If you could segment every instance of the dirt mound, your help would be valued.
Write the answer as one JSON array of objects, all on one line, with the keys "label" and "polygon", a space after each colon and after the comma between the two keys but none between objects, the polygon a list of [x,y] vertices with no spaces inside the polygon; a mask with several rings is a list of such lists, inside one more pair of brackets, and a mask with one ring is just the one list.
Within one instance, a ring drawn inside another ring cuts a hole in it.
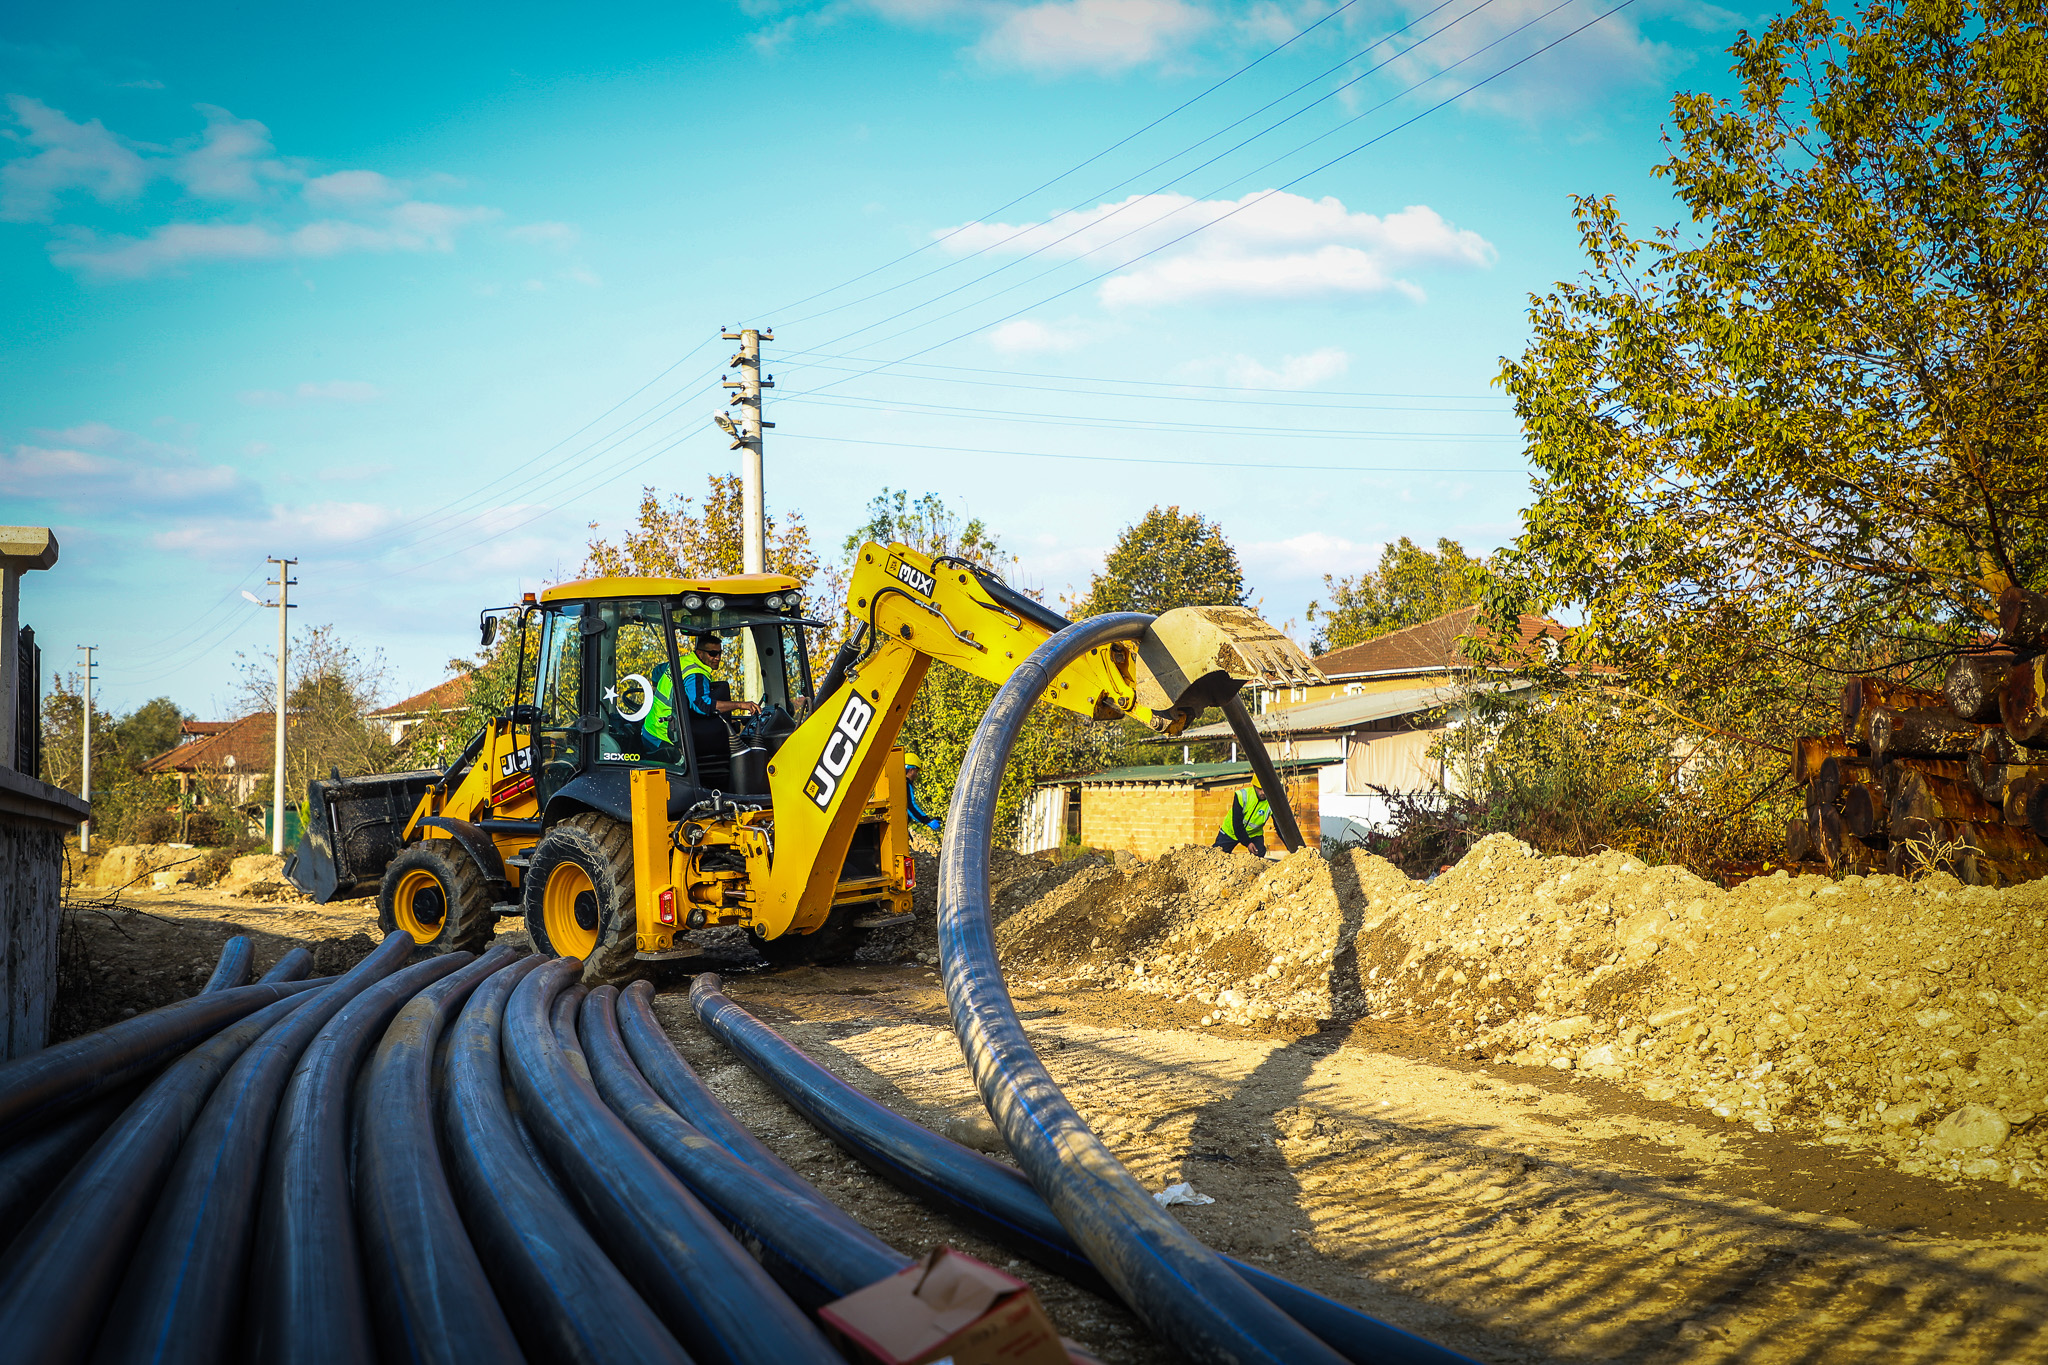
[{"label": "dirt mound", "polygon": [[1728,892],[1676,867],[1650,867],[1617,852],[1586,859],[1543,858],[1513,839],[1496,835],[1430,883],[1413,882],[1382,860],[1350,850],[1329,861],[1308,850],[1271,864],[1206,848],[1183,848],[1149,863],[1093,861],[1041,887],[997,929],[1005,959],[1032,984],[1089,983],[1208,1007],[1203,1022],[1254,1026],[1268,1020],[1420,1019],[1484,1058],[1588,1073],[1768,1131],[1787,1126],[1819,1132],[1823,1141],[1868,1149],[1908,1172],[2042,1187],[2048,1148],[2048,883],[1965,889],[1944,875],[1911,884],[1892,876],[1758,879]]}]

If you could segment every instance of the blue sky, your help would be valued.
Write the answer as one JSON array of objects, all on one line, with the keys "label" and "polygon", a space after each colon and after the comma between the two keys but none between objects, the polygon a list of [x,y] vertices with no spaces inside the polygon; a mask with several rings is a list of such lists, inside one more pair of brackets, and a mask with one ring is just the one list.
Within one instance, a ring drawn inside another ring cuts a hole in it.
[{"label": "blue sky", "polygon": [[1081,588],[1117,532],[1155,503],[1177,503],[1220,520],[1268,617],[1297,622],[1325,572],[1356,572],[1401,534],[1489,551],[1515,535],[1528,477],[1494,372],[1524,342],[1527,295],[1579,269],[1567,195],[1611,192],[1641,228],[1675,215],[1649,171],[1674,89],[1727,89],[1726,44],[1763,15],[1652,0],[1487,0],[1237,4],[1214,0],[746,0],[667,7],[359,6],[331,17],[299,7],[69,5],[13,10],[0,46],[0,272],[10,304],[0,343],[0,520],[56,526],[62,563],[25,581],[22,608],[54,669],[98,644],[103,692],[117,710],[163,692],[207,717],[230,706],[237,653],[262,654],[275,624],[240,595],[262,594],[268,553],[298,557],[300,627],[327,623],[389,659],[393,698],[440,680],[444,660],[473,648],[475,611],[576,571],[593,522],[614,531],[644,485],[694,493],[733,456],[711,425],[727,325],[772,324],[768,498],[834,546],[882,486],[935,492],[994,525],[1033,587]]}]

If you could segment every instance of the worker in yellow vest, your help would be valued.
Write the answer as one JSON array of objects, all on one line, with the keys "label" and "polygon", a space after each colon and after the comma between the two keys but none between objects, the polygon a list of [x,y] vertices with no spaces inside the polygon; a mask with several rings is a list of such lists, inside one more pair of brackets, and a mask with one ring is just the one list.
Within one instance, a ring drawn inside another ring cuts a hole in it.
[{"label": "worker in yellow vest", "polygon": [[[686,705],[692,714],[714,717],[727,712],[753,713],[760,709],[757,703],[746,701],[717,701],[710,689],[722,661],[723,641],[718,635],[708,633],[696,638],[693,651],[682,654],[678,662]],[[656,746],[677,741],[669,721],[674,711],[674,691],[665,661],[653,670],[654,697],[642,725],[643,735]]]},{"label": "worker in yellow vest", "polygon": [[1255,783],[1246,786],[1237,792],[1212,846],[1228,852],[1243,843],[1262,859],[1266,853],[1264,831],[1270,819],[1270,808],[1259,786]]}]

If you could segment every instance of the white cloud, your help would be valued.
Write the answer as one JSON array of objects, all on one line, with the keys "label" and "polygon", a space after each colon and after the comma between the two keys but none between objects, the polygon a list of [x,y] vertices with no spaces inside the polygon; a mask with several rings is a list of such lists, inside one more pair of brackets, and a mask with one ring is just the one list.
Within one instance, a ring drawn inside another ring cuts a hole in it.
[{"label": "white cloud", "polygon": [[0,166],[0,220],[34,221],[48,218],[65,192],[82,189],[104,204],[132,200],[147,184],[151,172],[140,155],[96,119],[79,124],[29,96],[9,95],[6,102],[22,132],[5,132],[6,139],[35,149]]},{"label": "white cloud", "polygon": [[152,538],[158,548],[187,552],[201,552],[216,557],[231,557],[282,544],[305,548],[353,545],[403,519],[402,509],[371,503],[349,502],[325,502],[300,505],[272,505],[257,514],[234,519],[210,518],[165,529]]},{"label": "white cloud", "polygon": [[1222,374],[1225,383],[1235,386],[1284,390],[1306,389],[1335,380],[1347,373],[1351,358],[1348,352],[1336,347],[1325,347],[1303,354],[1283,357],[1277,369],[1269,367],[1252,356],[1240,354],[1223,361],[1200,362],[1187,368],[1197,374]]},{"label": "white cloud", "polygon": [[1097,265],[1123,260],[1127,267],[1102,282],[1097,295],[1108,306],[1150,306],[1218,299],[1298,299],[1396,292],[1419,299],[1422,291],[1399,272],[1416,267],[1483,268],[1498,254],[1478,233],[1453,227],[1427,206],[1411,206],[1384,217],[1348,211],[1335,196],[1316,200],[1286,193],[1253,193],[1238,200],[1198,201],[1183,195],[1139,195],[1032,224],[970,223],[944,237],[947,250],[1017,254],[1037,250],[1054,259],[1089,259]]},{"label": "white cloud", "polygon": [[386,203],[405,196],[405,187],[378,172],[357,169],[341,171],[310,179],[304,184],[303,193],[308,204],[324,208],[349,208]]},{"label": "white cloud", "polygon": [[514,240],[530,244],[564,248],[574,245],[581,238],[578,229],[569,224],[550,221],[519,225],[506,229],[506,236]]},{"label": "white cloud", "polygon": [[1264,579],[1304,579],[1317,582],[1324,574],[1343,576],[1368,571],[1377,565],[1383,542],[1361,542],[1314,530],[1278,541],[1255,542],[1240,546],[1240,556],[1251,575]]},{"label": "white cloud", "polygon": [[1088,331],[1076,326],[1054,326],[1028,319],[1014,319],[993,328],[988,334],[989,343],[994,350],[1005,355],[1054,354],[1078,349],[1090,339]]},{"label": "white cloud", "polygon": [[[1640,10],[1627,10],[1605,18],[1461,101],[1525,121],[1596,106],[1617,89],[1648,84],[1665,87],[1683,59],[1677,49],[1644,36]],[[1397,59],[1389,69],[1406,84],[1428,78],[1545,14],[1557,0],[1491,0],[1445,36],[1452,41],[1418,45]],[[1591,15],[1573,9],[1537,23],[1456,69],[1434,93],[1440,96],[1529,54],[1578,27]],[[1645,11],[1663,9],[1689,24],[1725,31],[1739,27],[1739,17],[1708,3],[1644,6]],[[1407,0],[1405,8],[1412,15],[1429,10],[1431,0]]]},{"label": "white cloud", "polygon": [[24,501],[45,502],[104,518],[111,510],[140,520],[202,505],[212,512],[246,504],[253,491],[238,470],[203,464],[186,448],[154,442],[103,423],[88,423],[65,430],[39,433],[42,442],[17,444],[0,454],[0,495]]},{"label": "white cloud", "polygon": [[242,402],[251,406],[274,407],[300,402],[328,401],[350,403],[371,402],[381,397],[383,391],[371,384],[359,381],[332,380],[321,382],[302,382],[291,392],[272,390],[249,390],[239,395]]},{"label": "white cloud", "polygon": [[[83,191],[108,205],[134,202],[153,181],[169,181],[182,187],[188,197],[181,220],[161,223],[138,233],[112,233],[79,224],[60,226],[49,247],[54,264],[102,280],[138,279],[207,262],[324,258],[350,252],[451,252],[462,228],[499,217],[498,210],[410,198],[408,186],[371,169],[351,169],[311,177],[299,164],[277,156],[267,127],[212,104],[194,106],[206,121],[203,132],[168,149],[127,142],[95,121],[79,123],[27,96],[11,95],[7,102],[19,131],[0,129],[0,152],[10,141],[30,150],[0,164],[0,219],[49,220],[71,191]],[[249,206],[238,213],[201,217],[192,201]]]},{"label": "white cloud", "polygon": [[1009,9],[976,47],[977,54],[995,62],[1042,70],[1117,71],[1167,58],[1214,25],[1214,15],[1182,0],[1043,0],[1039,3]]}]

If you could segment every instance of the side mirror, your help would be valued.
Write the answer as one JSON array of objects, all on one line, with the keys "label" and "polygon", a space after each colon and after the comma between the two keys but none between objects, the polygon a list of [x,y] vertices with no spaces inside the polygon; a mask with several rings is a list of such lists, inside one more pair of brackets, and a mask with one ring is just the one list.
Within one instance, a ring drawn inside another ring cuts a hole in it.
[{"label": "side mirror", "polygon": [[498,618],[494,616],[486,616],[481,620],[480,633],[482,646],[488,648],[495,640],[499,623]]}]

